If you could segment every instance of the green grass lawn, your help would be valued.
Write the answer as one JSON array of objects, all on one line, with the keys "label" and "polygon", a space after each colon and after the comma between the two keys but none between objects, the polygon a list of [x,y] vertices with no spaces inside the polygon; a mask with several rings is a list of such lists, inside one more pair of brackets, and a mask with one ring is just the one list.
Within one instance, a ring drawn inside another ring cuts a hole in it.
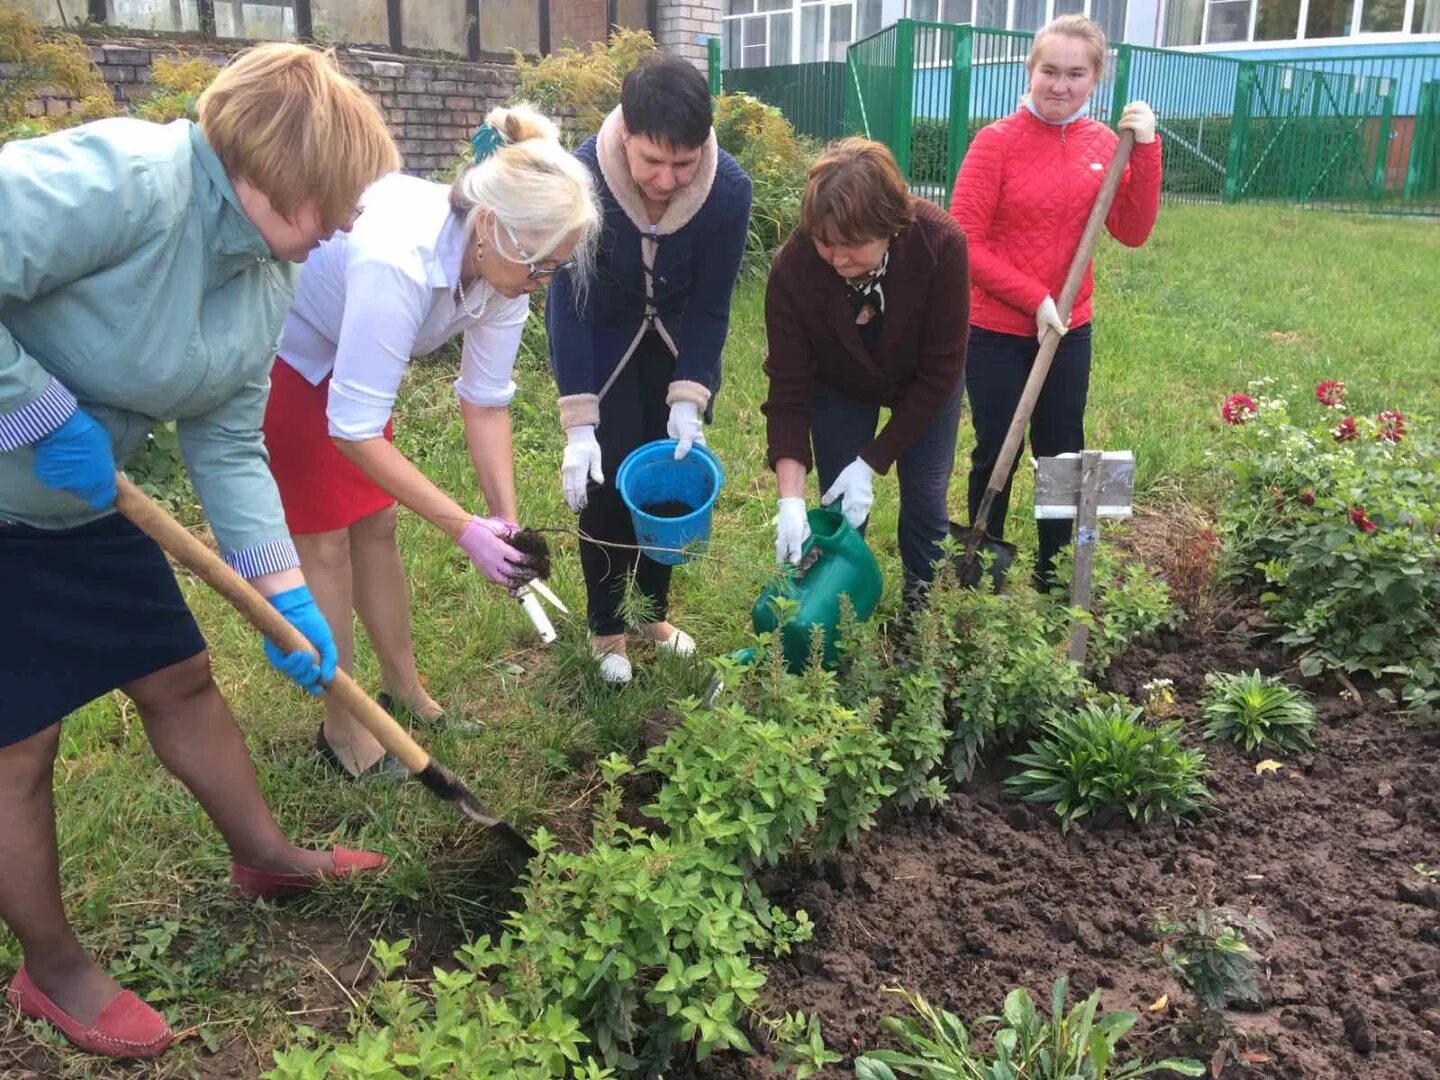
[{"label": "green grass lawn", "polygon": [[[267,668],[257,636],[197,582],[185,580],[186,591],[210,640],[218,680],[248,736],[270,802],[287,830],[307,843],[374,847],[392,856],[395,869],[379,882],[329,893],[280,910],[241,903],[227,895],[225,849],[192,800],[155,762],[132,708],[117,695],[92,704],[66,722],[56,781],[65,897],[84,939],[134,987],[191,1033],[149,1076],[254,1076],[299,1025],[343,1025],[348,1009],[365,999],[360,965],[370,936],[415,937],[424,959],[493,924],[499,910],[485,842],[415,785],[344,784],[316,763],[310,746],[322,711]],[[1344,378],[1356,411],[1419,410],[1440,398],[1440,357],[1429,326],[1440,276],[1440,227],[1433,223],[1246,208],[1165,208],[1150,244],[1133,253],[1108,243],[1098,257],[1096,344],[1088,426],[1092,447],[1135,451],[1139,506],[1209,503],[1223,481],[1206,454],[1221,427],[1217,408],[1223,396],[1264,375],[1307,392],[1322,377]],[[640,657],[638,681],[621,694],[604,689],[585,662],[583,625],[571,620],[553,649],[540,650],[518,605],[477,576],[454,545],[413,517],[402,517],[401,546],[410,574],[418,656],[439,701],[489,724],[475,739],[420,737],[497,809],[527,826],[543,822],[580,843],[591,780],[585,760],[597,752],[633,749],[646,714],[670,697],[696,690],[707,676],[704,663]],[[774,483],[764,467],[763,281],[749,280],[737,293],[722,392],[709,442],[728,469],[708,557],[676,571],[673,616],[713,656],[744,641],[752,602],[772,572]],[[531,350],[522,363],[514,415],[522,517],[532,527],[573,528],[559,491],[560,433],[543,360]],[[452,392],[449,362],[415,367],[402,400],[399,445],[462,502],[477,499]],[[75,1054],[32,1050],[32,1033],[7,1013],[0,1017],[0,1076],[121,1076]],[[880,480],[871,535],[895,594],[894,481]],[[580,613],[585,603],[573,540],[557,534],[554,588]],[[963,421],[952,507],[961,521],[969,421]],[[17,944],[0,930],[0,971],[7,975],[19,961]],[[375,690],[376,666],[362,645],[358,676]],[[1014,532],[1026,543],[1028,500],[1020,496]]]}]

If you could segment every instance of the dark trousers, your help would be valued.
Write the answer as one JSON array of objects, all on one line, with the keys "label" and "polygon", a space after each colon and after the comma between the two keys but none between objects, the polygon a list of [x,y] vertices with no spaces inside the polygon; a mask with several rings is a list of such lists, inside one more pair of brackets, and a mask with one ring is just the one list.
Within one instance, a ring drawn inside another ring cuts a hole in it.
[{"label": "dark trousers", "polygon": [[[602,451],[603,486],[590,486],[587,505],[581,512],[578,523],[585,535],[611,544],[634,545],[636,541],[632,519],[619,494],[616,482],[621,463],[630,451],[650,441],[666,438],[669,410],[664,401],[674,372],[674,359],[658,334],[646,334],[630,361],[600,402],[600,422],[596,435]],[[634,585],[654,622],[666,620],[672,567],[642,556],[639,552],[581,541],[580,554],[587,592],[588,622],[593,635],[608,636],[622,633],[626,627],[621,612],[627,577],[633,573]]]},{"label": "dark trousers", "polygon": [[[973,523],[1039,347],[1035,337],[1005,334],[971,327],[965,374],[976,435],[968,483],[968,506]],[[1028,425],[1032,455],[1040,458],[1084,449],[1084,422],[1091,358],[1091,326],[1087,324],[1072,330],[1062,339]],[[1056,555],[1072,540],[1073,520],[1038,521],[1037,583],[1049,584]],[[1003,490],[997,495],[989,513],[987,532],[1002,538],[1015,469],[1013,465]]]},{"label": "dark trousers", "polygon": [[[947,498],[963,395],[963,383],[921,433],[903,450],[896,463],[900,493],[898,544],[907,584],[932,581],[934,574],[933,564],[941,557],[940,544],[950,531]],[[855,460],[858,454],[876,435],[880,406],[857,401],[823,387],[812,394],[812,440],[816,469],[822,497],[841,471]]]}]

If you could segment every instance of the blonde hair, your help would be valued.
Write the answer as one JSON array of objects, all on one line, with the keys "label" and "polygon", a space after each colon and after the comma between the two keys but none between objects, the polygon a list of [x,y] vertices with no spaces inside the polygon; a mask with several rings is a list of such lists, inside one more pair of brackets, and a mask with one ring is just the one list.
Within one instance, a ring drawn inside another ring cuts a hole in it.
[{"label": "blonde hair", "polygon": [[1103,29],[1097,21],[1080,14],[1067,14],[1055,18],[1046,24],[1036,33],[1026,65],[1027,69],[1033,70],[1038,58],[1041,46],[1046,36],[1061,35],[1078,38],[1084,41],[1088,48],[1092,67],[1097,77],[1103,76],[1107,58],[1107,40]]},{"label": "blonde hair", "polygon": [[503,145],[484,160],[464,170],[451,185],[450,202],[455,215],[462,217],[467,234],[473,231],[478,215],[489,210],[498,225],[537,243],[527,254],[539,262],[549,258],[574,231],[580,234],[571,256],[576,265],[571,278],[582,295],[591,273],[602,217],[591,173],[582,163],[563,148],[558,127],[526,102],[491,110],[484,121],[500,135]]},{"label": "blonde hair", "polygon": [[322,223],[336,226],[350,219],[364,189],[381,175],[398,170],[402,162],[382,115],[371,98],[339,68],[332,53],[297,44],[267,43],[242,52],[199,97],[197,108],[199,128],[232,178],[243,179],[263,192],[279,215],[291,220],[302,203],[313,198],[319,205]]}]

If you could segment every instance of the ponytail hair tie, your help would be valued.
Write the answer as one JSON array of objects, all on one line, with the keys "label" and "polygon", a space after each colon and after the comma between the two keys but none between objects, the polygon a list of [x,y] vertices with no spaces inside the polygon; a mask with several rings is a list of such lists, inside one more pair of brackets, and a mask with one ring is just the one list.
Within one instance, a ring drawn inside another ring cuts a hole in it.
[{"label": "ponytail hair tie", "polygon": [[480,126],[472,137],[471,142],[474,160],[477,165],[492,155],[507,143],[505,138],[498,130],[488,123],[484,123]]}]

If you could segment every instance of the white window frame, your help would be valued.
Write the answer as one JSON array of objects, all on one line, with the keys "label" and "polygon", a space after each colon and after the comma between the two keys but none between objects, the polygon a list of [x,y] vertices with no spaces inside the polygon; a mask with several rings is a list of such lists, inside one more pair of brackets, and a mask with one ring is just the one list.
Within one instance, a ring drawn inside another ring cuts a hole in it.
[{"label": "white window frame", "polygon": [[[1365,0],[1352,0],[1351,29],[1349,35],[1318,38],[1307,38],[1306,33],[1310,0],[1300,0],[1294,38],[1256,41],[1255,31],[1258,20],[1258,0],[1250,0],[1250,14],[1247,38],[1241,42],[1207,43],[1212,0],[1205,0],[1202,19],[1200,44],[1178,46],[1168,45],[1163,40],[1163,32],[1168,23],[1168,13],[1171,0],[1161,0],[1159,23],[1162,29],[1161,47],[1203,52],[1277,48],[1285,46],[1287,42],[1305,42],[1309,44],[1341,44],[1358,40],[1373,44],[1400,44],[1440,40],[1440,34],[1412,32],[1417,0],[1406,0],[1401,31],[1363,31],[1362,26]],[[1048,8],[1053,0],[1046,0]],[[1014,0],[1010,0],[1012,13]]]}]

